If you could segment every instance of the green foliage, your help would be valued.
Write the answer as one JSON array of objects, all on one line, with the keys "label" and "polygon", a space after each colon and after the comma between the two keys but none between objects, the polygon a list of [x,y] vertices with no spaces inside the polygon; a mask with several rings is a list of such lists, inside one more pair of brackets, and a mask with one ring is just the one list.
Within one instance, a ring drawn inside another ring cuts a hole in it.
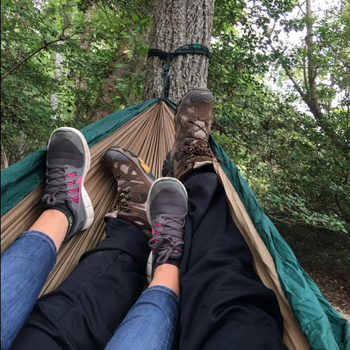
[{"label": "green foliage", "polygon": [[[309,20],[300,12],[299,16],[291,16],[299,9],[294,1],[249,2],[236,4],[232,1],[217,2],[219,18],[215,18],[213,31],[215,38],[209,72],[209,86],[216,97],[214,128],[214,136],[237,165],[267,213],[277,225],[310,228],[314,230],[326,230],[345,234],[350,232],[350,167],[345,157],[350,140],[349,87],[349,33],[349,11],[332,8],[313,19],[315,36],[312,60],[317,66],[317,95],[328,130],[322,128],[290,80],[286,67],[308,97],[308,88],[304,85],[303,68],[309,55],[302,40],[294,45],[281,39],[280,32],[291,35],[304,30]],[[236,5],[226,8],[225,5]]]},{"label": "green foliage", "polygon": [[96,119],[128,104],[140,102],[143,88],[144,76],[138,73],[138,67],[144,72],[145,60],[148,49],[145,38],[150,23],[148,2],[121,2],[112,5],[109,1],[87,2],[79,2],[50,0],[45,2],[38,0],[17,2],[10,0],[4,0],[1,5],[1,53],[2,57],[1,66],[2,87],[1,92],[2,146],[11,164],[44,145],[50,132],[56,127],[66,125],[80,128],[90,123],[92,118]]},{"label": "green foliage", "polygon": [[[216,98],[214,128],[214,136],[238,166],[269,216],[279,225],[344,234],[350,232],[350,165],[346,157],[350,143],[350,50],[350,13],[346,4],[333,5],[309,18],[294,0],[252,1],[216,0],[211,61],[209,68],[209,86]],[[66,125],[80,128],[110,112],[141,101],[146,69],[147,37],[151,22],[151,1],[81,1],[33,0],[19,1],[5,0],[1,4],[2,54],[1,70],[2,82],[1,98],[2,146],[12,164],[27,154],[45,145],[49,134],[55,127]],[[308,62],[314,63],[317,81],[316,94],[323,120],[317,119],[307,102],[311,100],[308,72]],[[307,50],[304,42],[306,26],[313,25],[313,50]],[[300,36],[293,44],[286,37]]]}]

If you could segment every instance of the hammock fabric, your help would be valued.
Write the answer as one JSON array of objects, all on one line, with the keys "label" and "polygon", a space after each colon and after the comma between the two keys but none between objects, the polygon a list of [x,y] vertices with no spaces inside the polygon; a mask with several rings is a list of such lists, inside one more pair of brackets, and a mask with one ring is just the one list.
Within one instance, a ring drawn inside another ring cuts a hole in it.
[{"label": "hammock fabric", "polygon": [[[211,137],[210,142],[213,153],[225,162],[214,164],[217,173],[225,188],[232,217],[248,244],[252,252],[256,271],[265,285],[275,291],[279,301],[285,325],[284,340],[290,350],[318,349],[316,350],[350,350],[350,324],[338,314],[320,292],[316,285],[300,266],[294,254],[265,214],[235,165],[231,161],[220,146]],[[42,295],[54,289],[67,277],[77,264],[82,253],[96,246],[97,242],[104,237],[103,215],[115,203],[117,191],[114,180],[106,170],[102,160],[104,152],[112,145],[120,145],[139,155],[150,167],[155,176],[160,177],[162,164],[174,141],[174,110],[176,105],[168,99],[154,99],[114,113],[82,129],[91,151],[92,164],[85,183],[95,209],[95,219],[93,225],[83,233],[75,236],[61,247],[58,253],[57,265],[50,275],[42,291]],[[43,191],[46,149],[41,149],[1,172],[1,243],[2,251],[8,247],[20,233],[28,229],[41,214],[40,201]]]}]

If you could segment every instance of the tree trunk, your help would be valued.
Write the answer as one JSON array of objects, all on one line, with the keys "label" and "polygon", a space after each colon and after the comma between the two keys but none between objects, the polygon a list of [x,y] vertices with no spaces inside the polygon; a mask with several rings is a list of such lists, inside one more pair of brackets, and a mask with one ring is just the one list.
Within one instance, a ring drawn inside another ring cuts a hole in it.
[{"label": "tree trunk", "polygon": [[[88,105],[87,99],[88,89],[89,87],[85,79],[85,75],[80,72],[76,72],[75,85],[76,85],[75,100],[75,116],[77,120],[82,118],[86,118],[88,111],[87,105]],[[82,52],[90,52],[91,46],[92,34],[87,32],[88,31],[87,26],[83,25],[81,34],[79,40],[79,46]],[[94,16],[94,11],[96,11],[96,7],[94,3],[89,7],[89,10],[84,14],[83,23],[89,23],[93,20]]]},{"label": "tree trunk", "polygon": [[[62,71],[62,66],[64,57],[62,53],[56,52],[55,55],[55,64],[54,79],[56,80],[57,86],[58,86],[61,79]],[[62,116],[61,112],[57,114],[58,98],[57,90],[55,89],[52,93],[50,98],[51,104],[51,106],[55,114],[51,117],[54,119],[57,119],[57,115],[60,119]],[[59,45],[63,44],[63,42],[58,42],[57,45]]]},{"label": "tree trunk", "polygon": [[[150,48],[171,52],[184,45],[189,44],[200,44],[209,48],[210,44],[214,10],[214,0],[156,0],[154,11],[154,18],[150,41]],[[209,60],[206,56],[192,54],[174,57],[171,62],[170,87],[169,97],[177,103],[191,87],[206,87],[207,83],[208,66]],[[145,87],[143,96],[145,100],[161,96],[163,81],[163,71],[166,62],[165,58],[153,57],[148,58]]]},{"label": "tree trunk", "polygon": [[22,160],[24,157],[24,153],[25,139],[24,141],[25,136],[23,131],[19,131],[19,139],[18,146],[19,160]]},{"label": "tree trunk", "polygon": [[9,165],[8,159],[5,151],[1,142],[1,170],[4,169],[6,169]]},{"label": "tree trunk", "polygon": [[[91,121],[94,122],[101,119],[115,111],[115,104],[113,100],[116,94],[115,84],[116,86],[116,71],[111,68],[111,73],[105,79],[102,84],[101,90],[97,97],[97,98],[90,116]],[[110,66],[113,67],[115,64],[115,62],[111,62]]]},{"label": "tree trunk", "polygon": [[[80,35],[79,43],[79,47],[83,50],[90,51],[91,47],[91,34],[88,34],[84,32]],[[86,81],[79,75],[80,76],[76,79],[76,83],[79,88],[84,89],[84,90],[88,88]],[[92,14],[87,12],[84,16],[84,22],[91,22],[92,18]],[[94,5],[93,4],[92,9],[92,11],[96,9]]]}]

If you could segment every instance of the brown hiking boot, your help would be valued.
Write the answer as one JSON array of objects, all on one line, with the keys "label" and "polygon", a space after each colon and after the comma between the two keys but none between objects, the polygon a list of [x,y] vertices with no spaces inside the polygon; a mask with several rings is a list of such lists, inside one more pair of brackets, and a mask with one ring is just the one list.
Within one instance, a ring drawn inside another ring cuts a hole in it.
[{"label": "brown hiking boot", "polygon": [[212,164],[213,160],[213,154],[209,145],[209,136],[211,128],[211,123],[213,115],[213,97],[211,93],[208,89],[196,88],[191,90],[181,100],[177,108],[175,116],[175,142],[173,148],[168,154],[164,162],[162,174],[163,177],[172,176],[183,182],[187,180],[191,173],[192,169],[196,169],[208,164]]},{"label": "brown hiking boot", "polygon": [[108,168],[116,179],[118,187],[118,197],[116,205],[105,215],[105,218],[119,218],[137,226],[150,238],[152,237],[151,232],[151,228],[147,218],[146,209],[147,196],[150,188],[155,179],[148,166],[143,161],[143,160],[128,150],[117,146],[113,146],[105,152],[105,161]]}]

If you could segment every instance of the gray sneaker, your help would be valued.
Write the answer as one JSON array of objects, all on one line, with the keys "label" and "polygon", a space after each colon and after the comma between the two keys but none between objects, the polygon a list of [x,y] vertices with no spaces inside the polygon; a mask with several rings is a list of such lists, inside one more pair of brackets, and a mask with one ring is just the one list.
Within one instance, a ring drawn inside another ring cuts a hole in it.
[{"label": "gray sneaker", "polygon": [[[151,254],[152,264],[152,275],[158,265],[167,263],[180,267],[184,246],[184,242],[183,238],[184,232],[185,220],[188,210],[188,196],[185,188],[180,181],[174,178],[166,177],[155,181],[152,186],[148,195],[147,206],[147,217],[152,228],[152,238],[149,242],[149,245],[152,250]],[[150,271],[147,271],[148,276]]]},{"label": "gray sneaker", "polygon": [[77,129],[66,127],[55,129],[51,135],[48,146],[46,162],[47,168],[46,176],[47,176],[45,192],[42,198],[42,203],[43,210],[54,209],[58,210],[65,214],[69,223],[68,230],[64,241],[68,240],[76,233],[84,230],[91,226],[94,216],[94,212],[91,201],[84,187],[84,180],[90,167],[90,152],[86,141],[83,135]]}]

